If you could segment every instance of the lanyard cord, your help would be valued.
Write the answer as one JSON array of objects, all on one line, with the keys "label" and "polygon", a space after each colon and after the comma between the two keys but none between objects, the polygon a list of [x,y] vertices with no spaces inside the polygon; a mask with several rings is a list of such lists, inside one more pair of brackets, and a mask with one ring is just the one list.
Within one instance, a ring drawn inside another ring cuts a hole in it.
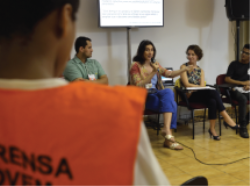
[{"label": "lanyard cord", "polygon": [[84,64],[86,70],[88,75],[91,74],[89,72],[86,64]]}]

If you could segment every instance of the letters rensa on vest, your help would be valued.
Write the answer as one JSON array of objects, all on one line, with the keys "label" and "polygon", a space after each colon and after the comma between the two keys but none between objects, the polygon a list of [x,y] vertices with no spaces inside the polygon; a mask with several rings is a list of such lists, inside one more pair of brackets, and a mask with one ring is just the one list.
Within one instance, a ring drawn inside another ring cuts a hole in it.
[{"label": "letters rensa on vest", "polygon": [[33,176],[25,174],[25,170],[30,169],[34,173],[38,173],[44,175],[52,175],[55,177],[59,177],[63,174],[68,177],[68,179],[72,180],[73,176],[70,168],[69,163],[66,158],[61,158],[59,162],[56,162],[57,166],[55,167],[52,166],[53,158],[48,155],[44,155],[28,154],[17,147],[13,146],[6,147],[0,144],[0,165],[13,165],[23,169],[23,171],[19,171],[15,172],[8,169],[2,169],[3,166],[0,166],[0,185],[6,184],[11,185],[21,184],[24,185],[50,185],[54,184],[49,181],[45,183],[41,183],[41,181]]}]

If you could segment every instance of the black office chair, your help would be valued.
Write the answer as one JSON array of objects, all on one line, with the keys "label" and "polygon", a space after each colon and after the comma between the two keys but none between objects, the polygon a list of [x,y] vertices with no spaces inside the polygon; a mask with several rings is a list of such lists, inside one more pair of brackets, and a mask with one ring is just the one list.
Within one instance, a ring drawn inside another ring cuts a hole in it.
[{"label": "black office chair", "polygon": [[[164,87],[173,86],[174,86],[174,82],[173,78],[167,78],[162,76],[162,82],[164,86]],[[171,67],[166,67],[167,70],[172,71],[173,71],[173,68]]]},{"label": "black office chair", "polygon": [[[205,130],[205,125],[206,113],[207,105],[203,103],[194,102],[190,102],[187,97],[186,94],[186,89],[181,88],[181,81],[179,78],[177,81],[176,79],[175,85],[176,99],[177,105],[182,107],[186,107],[190,110],[191,110],[192,121],[193,125],[193,139],[195,139],[195,131],[194,114],[194,110],[197,109],[204,109],[203,122],[203,130]],[[221,121],[219,116],[219,127],[220,137],[221,135]]]},{"label": "black office chair", "polygon": [[[143,116],[144,115],[157,115],[157,122],[149,122],[153,124],[152,128],[155,130],[157,130],[157,136],[159,135],[160,127],[161,127],[160,120],[160,114],[163,114],[160,112],[154,111],[146,109],[145,108]],[[130,86],[130,82],[129,83],[128,81],[127,86]]]},{"label": "black office chair", "polygon": [[[237,125],[239,122],[239,121],[237,113],[237,108],[236,108],[239,104],[239,102],[237,100],[233,99],[230,93],[230,90],[236,85],[231,84],[227,84],[225,81],[226,74],[221,74],[217,76],[216,80],[216,84],[217,90],[221,96],[223,103],[226,103],[231,104],[232,108],[234,108],[235,112],[236,122]],[[248,99],[247,104],[248,106],[250,103]],[[236,129],[236,135],[237,133],[238,129],[237,131]]]},{"label": "black office chair", "polygon": [[196,185],[201,186],[208,186],[208,181],[205,177],[201,176],[196,176],[198,177],[195,177],[183,183],[181,186],[192,186]]}]

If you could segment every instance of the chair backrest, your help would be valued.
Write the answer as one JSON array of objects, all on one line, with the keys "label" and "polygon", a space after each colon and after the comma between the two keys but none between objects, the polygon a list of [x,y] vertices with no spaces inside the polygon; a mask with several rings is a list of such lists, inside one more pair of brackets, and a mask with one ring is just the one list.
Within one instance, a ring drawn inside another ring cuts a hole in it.
[{"label": "chair backrest", "polygon": [[181,79],[180,78],[175,81],[175,86],[176,86],[180,88],[181,86]]},{"label": "chair backrest", "polygon": [[[175,100],[177,103],[178,105],[178,102],[182,100],[181,97],[182,96],[179,96],[175,88],[174,90],[175,96]],[[176,85],[174,86],[180,88],[181,86],[181,82],[180,78],[176,80],[174,85]],[[178,97],[177,98],[177,96],[178,96]]]},{"label": "chair backrest", "polygon": [[198,177],[195,177],[187,181],[180,186],[191,186],[195,185],[202,186],[208,186],[208,181],[205,177],[201,176],[196,176]]},{"label": "chair backrest", "polygon": [[[226,74],[221,74],[217,76],[216,81],[216,85],[218,85],[225,84],[225,80]],[[220,93],[223,95],[226,95],[225,89],[223,88],[218,88],[220,89]]]},{"label": "chair backrest", "polygon": [[225,80],[226,74],[221,74],[217,76],[216,80],[216,84],[219,85],[226,83],[225,82]]}]

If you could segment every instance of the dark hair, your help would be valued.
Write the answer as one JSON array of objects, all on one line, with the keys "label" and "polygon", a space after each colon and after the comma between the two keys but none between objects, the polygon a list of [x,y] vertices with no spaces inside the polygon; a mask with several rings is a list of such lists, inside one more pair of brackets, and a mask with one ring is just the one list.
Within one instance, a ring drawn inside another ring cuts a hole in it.
[{"label": "dark hair", "polygon": [[188,47],[186,51],[186,53],[187,55],[189,50],[193,50],[196,55],[198,56],[198,60],[202,59],[203,55],[203,52],[201,48],[197,45],[192,45],[188,46]]},{"label": "dark hair", "polygon": [[136,61],[140,63],[140,64],[144,64],[145,60],[144,57],[144,53],[147,45],[152,45],[153,47],[154,53],[152,58],[151,61],[154,61],[155,59],[156,53],[156,49],[154,45],[151,41],[147,40],[143,40],[139,45],[136,56],[133,59],[133,61]]},{"label": "dark hair", "polygon": [[78,9],[79,5],[79,0],[0,0],[0,37],[11,37],[14,33],[23,36],[27,36],[31,34],[33,30],[37,23],[43,19],[54,10],[62,8],[66,3],[71,4],[73,8],[72,15],[72,20],[76,20],[76,13]]},{"label": "dark hair", "polygon": [[86,37],[78,37],[75,42],[75,50],[77,54],[79,52],[79,48],[82,46],[84,49],[86,47],[87,43],[87,41],[90,41],[91,43],[91,39]]},{"label": "dark hair", "polygon": [[244,48],[249,49],[250,49],[250,44],[245,44],[243,48],[244,50]]}]

